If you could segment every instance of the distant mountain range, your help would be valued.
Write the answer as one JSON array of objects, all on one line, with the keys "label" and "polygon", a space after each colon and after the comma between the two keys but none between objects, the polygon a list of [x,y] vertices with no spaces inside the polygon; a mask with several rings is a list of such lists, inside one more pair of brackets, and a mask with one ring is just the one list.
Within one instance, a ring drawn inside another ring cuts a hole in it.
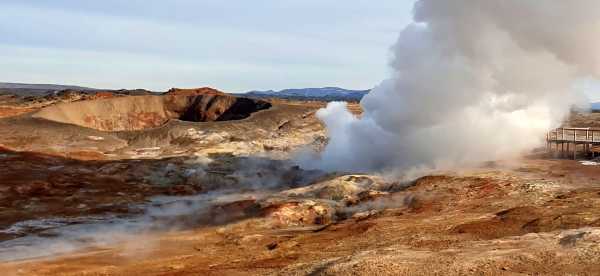
[{"label": "distant mountain range", "polygon": [[42,96],[55,96],[67,93],[94,94],[100,92],[107,92],[126,95],[145,95],[154,94],[154,92],[143,89],[135,89],[131,90],[123,89],[117,90],[101,89],[70,85],[44,84],[36,84],[14,83],[0,82],[0,95],[7,94],[17,95],[21,97]]},{"label": "distant mountain range", "polygon": [[34,84],[16,83],[0,82],[0,94],[13,94],[25,97],[29,96],[33,96],[48,95],[59,91],[70,90],[74,90],[84,92],[90,92],[97,91],[97,89],[90,88],[86,87],[69,85],[45,84]]},{"label": "distant mountain range", "polygon": [[292,89],[288,89],[277,91],[270,90],[266,91],[252,91],[244,93],[245,96],[263,98],[274,98],[293,99],[306,100],[345,101],[359,101],[371,90],[351,90],[335,87],[325,87],[323,88],[312,88]]},{"label": "distant mountain range", "polygon": [[78,90],[95,90],[97,89],[87,87],[68,85],[46,84],[34,84],[16,83],[0,82],[0,88],[7,89],[20,89],[43,90],[57,90],[57,91],[69,89]]},{"label": "distant mountain range", "polygon": [[597,110],[600,111],[600,102],[596,102],[589,104],[591,105],[591,109],[593,110]]},{"label": "distant mountain range", "polygon": [[[244,96],[258,98],[276,98],[298,100],[340,101],[359,101],[371,90],[352,90],[335,87],[324,87],[322,88],[312,88],[286,89],[278,91],[269,90],[265,91],[251,91],[239,94]],[[20,83],[0,82],[0,94],[5,93],[17,94],[23,96],[30,96],[50,94],[65,90],[74,90],[84,92],[104,91],[101,89],[71,85],[45,84],[32,84]],[[137,92],[127,94],[147,94],[151,92],[139,89],[137,90],[121,90],[128,92]],[[120,90],[105,90],[108,91],[122,91]]]}]

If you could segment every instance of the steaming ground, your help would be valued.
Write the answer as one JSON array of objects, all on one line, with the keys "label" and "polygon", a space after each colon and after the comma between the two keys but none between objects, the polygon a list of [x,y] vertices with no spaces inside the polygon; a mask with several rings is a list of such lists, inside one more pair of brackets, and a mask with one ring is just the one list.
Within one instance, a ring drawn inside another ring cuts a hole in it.
[{"label": "steaming ground", "polygon": [[[260,194],[214,196],[201,196],[160,198],[149,204],[153,208],[161,207],[154,222],[184,215],[180,221],[210,217],[206,215],[215,201],[228,214],[254,214],[214,224],[205,222],[194,227],[165,232],[157,231],[122,230],[133,223],[104,228],[94,224],[95,231],[83,231],[87,224],[61,230],[62,234],[83,244],[58,243],[53,247],[38,243],[37,252],[62,246],[70,250],[76,250],[76,254],[58,255],[49,258],[1,263],[0,268],[18,275],[143,274],[190,275],[223,274],[282,275],[341,274],[425,275],[439,273],[453,275],[476,274],[503,274],[588,275],[598,271],[600,232],[600,188],[597,184],[600,175],[595,167],[581,165],[575,161],[530,159],[512,163],[495,163],[478,169],[421,178],[407,186],[386,182],[380,178],[364,175],[345,175],[318,179],[308,185]],[[144,222],[144,228],[153,224]]]},{"label": "steaming ground", "polygon": [[[408,180],[393,174],[380,175],[351,172],[329,172],[295,164],[296,153],[307,148],[318,151],[327,141],[323,127],[316,116],[321,116],[321,103],[275,102],[273,107],[236,122],[208,122],[196,123],[171,121],[158,128],[131,132],[106,132],[31,118],[27,113],[0,120],[0,219],[0,269],[8,275],[277,275],[380,274],[384,275],[473,274],[593,274],[599,270],[600,212],[600,176],[596,167],[568,160],[549,160],[540,155],[510,162],[489,162],[484,165],[445,171]],[[577,114],[569,124],[583,124],[597,117],[593,114]]]},{"label": "steaming ground", "polygon": [[[204,193],[186,196],[156,196],[143,203],[128,204],[123,214],[112,212],[115,206],[103,214],[82,216],[50,217],[19,221],[1,230],[0,233],[12,237],[0,243],[0,261],[13,261],[44,257],[56,257],[67,253],[95,248],[104,248],[126,243],[136,248],[151,249],[152,243],[139,240],[138,236],[149,236],[161,233],[189,229],[199,229],[209,226],[226,224],[233,221],[257,217],[266,217],[263,227],[279,227],[324,225],[338,219],[351,216],[355,213],[403,205],[402,201],[395,202],[393,197],[362,203],[365,198],[385,196],[388,192],[375,192],[375,190],[387,190],[402,186],[398,183],[387,183],[376,177],[328,174],[313,170],[303,170],[288,161],[242,157],[238,160],[233,157],[219,157],[204,160],[189,159],[177,165],[171,160],[159,163],[157,167],[166,164],[163,173],[176,183],[179,177],[186,177],[185,181],[199,182]],[[186,191],[172,183],[166,183],[160,172],[151,176],[150,184]],[[20,154],[13,154],[14,162]],[[68,166],[59,169],[69,171]],[[140,163],[140,159],[133,162]]]},{"label": "steaming ground", "polygon": [[[152,173],[143,167],[140,160],[132,160],[145,181],[140,188],[145,189],[148,184],[162,188],[163,193],[182,196],[154,196],[142,201],[129,198],[122,192],[116,192],[117,201],[126,202],[122,204],[91,201],[95,194],[89,194],[89,189],[80,190],[83,194],[78,196],[83,203],[76,204],[76,209],[83,209],[82,216],[75,216],[68,212],[68,203],[63,208],[46,214],[51,205],[25,206],[28,215],[43,218],[21,220],[0,229],[0,234],[6,236],[0,244],[0,260],[6,261],[44,257],[51,257],[78,250],[108,246],[125,242],[139,235],[178,230],[226,223],[233,220],[256,215],[263,209],[286,199],[268,198],[282,189],[307,185],[325,174],[318,171],[305,171],[286,161],[252,157],[214,156],[215,159],[205,158],[185,158],[178,162],[172,159],[159,160],[154,164],[145,164],[153,169]],[[39,201],[39,197],[51,202],[53,193],[61,193],[65,191],[51,191],[62,188],[53,183],[49,185],[55,187],[40,187],[40,182],[22,183],[22,191],[16,190],[25,202],[32,200]],[[107,167],[112,168],[109,172],[113,177],[119,177],[119,173],[130,173],[130,167],[123,163],[112,164],[108,163],[94,171],[88,169],[99,181],[108,181],[112,180],[101,175]],[[83,170],[82,165],[76,163],[59,166],[42,167],[41,170],[59,171],[56,174],[67,173],[74,169]],[[3,156],[6,161],[19,163],[26,157],[18,153],[8,153]],[[240,211],[234,206],[239,202],[248,202],[251,206],[240,206]],[[107,197],[106,191],[92,191]],[[8,203],[19,204],[21,200],[17,198]],[[256,210],[250,210],[246,213],[243,209],[253,206]],[[262,203],[266,198],[274,202]],[[36,167],[35,161],[30,163],[31,167]],[[31,172],[31,168],[18,168]],[[56,216],[64,212],[66,217]],[[137,183],[128,183],[127,185],[140,185]],[[96,215],[87,215],[88,211]]]},{"label": "steaming ground", "polygon": [[[53,257],[86,249],[107,247],[127,243],[132,246],[148,250],[155,246],[146,241],[139,240],[140,236],[149,236],[155,233],[174,231],[209,224],[227,222],[228,214],[224,213],[215,218],[210,214],[211,210],[220,204],[242,200],[255,200],[263,196],[255,193],[240,194],[233,191],[224,191],[184,197],[164,196],[150,198],[148,203],[141,206],[130,206],[133,209],[142,209],[142,215],[112,215],[58,218],[52,218],[22,221],[0,231],[5,234],[22,236],[0,243],[0,261],[12,261],[46,257]],[[131,213],[139,213],[139,210],[132,210]]]},{"label": "steaming ground", "polygon": [[[394,48],[393,75],[368,94],[359,106],[335,103],[293,102],[272,100],[266,105],[200,89],[174,91],[168,95],[130,98],[108,94],[60,99],[39,99],[0,106],[0,200],[0,270],[9,275],[460,275],[595,275],[600,273],[600,174],[595,163],[552,159],[542,151],[531,152],[541,142],[547,129],[563,122],[572,104],[580,99],[572,87],[578,79],[598,75],[599,5],[595,1],[527,3],[520,1],[446,1],[420,0],[415,6],[415,22],[403,30]],[[575,114],[566,124],[596,123],[594,114]],[[216,109],[210,109],[211,94],[224,96]],[[161,102],[160,106],[143,110],[145,101]],[[220,121],[222,114],[233,114],[236,121]],[[209,116],[210,120],[185,120]]]}]

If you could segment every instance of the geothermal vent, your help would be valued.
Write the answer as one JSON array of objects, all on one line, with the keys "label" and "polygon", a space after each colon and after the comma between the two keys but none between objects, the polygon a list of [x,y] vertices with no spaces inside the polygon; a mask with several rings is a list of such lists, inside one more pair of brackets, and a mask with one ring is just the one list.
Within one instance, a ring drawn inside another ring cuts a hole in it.
[{"label": "geothermal vent", "polygon": [[61,104],[45,108],[32,116],[62,123],[72,124],[104,131],[124,131],[141,130],[160,126],[172,119],[177,119],[185,121],[202,122],[237,120],[247,118],[254,112],[270,108],[271,104],[264,101],[236,97],[222,93],[204,94],[186,93],[188,94],[169,93],[159,96],[150,95],[142,96],[132,96],[89,101],[84,101]]}]

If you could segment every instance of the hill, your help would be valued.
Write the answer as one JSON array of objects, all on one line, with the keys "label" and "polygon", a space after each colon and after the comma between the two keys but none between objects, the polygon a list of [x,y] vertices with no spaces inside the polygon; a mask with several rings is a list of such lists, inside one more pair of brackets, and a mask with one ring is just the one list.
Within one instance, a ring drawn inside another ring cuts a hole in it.
[{"label": "hill", "polygon": [[86,87],[70,85],[45,84],[34,84],[18,83],[0,82],[0,88],[7,89],[24,89],[47,90],[64,90],[68,89],[77,90],[95,90],[94,88],[90,88]]},{"label": "hill", "polygon": [[270,90],[264,91],[254,91],[246,92],[245,95],[250,97],[269,98],[297,99],[302,100],[313,100],[336,101],[360,101],[370,90],[351,90],[335,87],[325,87],[323,88],[312,88],[288,89],[277,91]]},{"label": "hill", "polygon": [[86,87],[70,85],[44,84],[34,84],[18,83],[0,82],[0,94],[10,94],[22,96],[29,96],[46,95],[55,92],[67,90],[86,91],[93,91],[98,89]]}]

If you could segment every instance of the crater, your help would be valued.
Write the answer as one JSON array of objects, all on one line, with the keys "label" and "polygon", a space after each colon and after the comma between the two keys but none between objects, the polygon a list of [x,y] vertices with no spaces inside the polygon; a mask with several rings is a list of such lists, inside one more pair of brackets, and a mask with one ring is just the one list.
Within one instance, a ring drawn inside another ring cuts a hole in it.
[{"label": "crater", "polygon": [[158,127],[173,119],[195,122],[205,122],[238,120],[246,118],[255,112],[270,108],[271,104],[265,101],[232,96],[225,93],[189,94],[174,94],[133,96],[74,102],[55,105],[43,109],[33,115],[33,117],[105,131],[130,131],[141,130]]}]

